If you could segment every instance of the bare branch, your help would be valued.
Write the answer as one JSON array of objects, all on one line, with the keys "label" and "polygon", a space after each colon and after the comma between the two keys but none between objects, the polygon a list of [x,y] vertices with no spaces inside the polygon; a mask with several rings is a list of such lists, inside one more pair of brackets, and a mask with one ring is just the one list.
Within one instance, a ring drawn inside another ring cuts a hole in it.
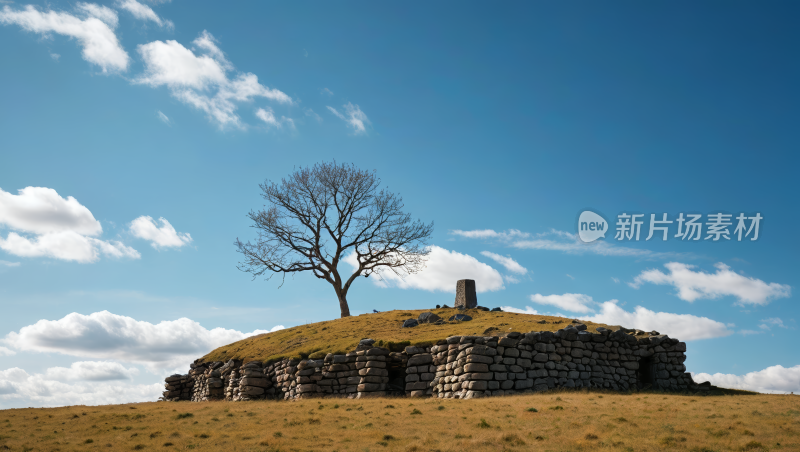
[{"label": "bare branch", "polygon": [[[404,206],[401,197],[385,190],[379,190],[381,180],[372,172],[358,169],[354,165],[338,164],[334,161],[318,163],[311,168],[300,168],[278,183],[267,181],[260,185],[262,196],[268,204],[264,209],[247,214],[257,232],[255,241],[243,243],[237,238],[235,245],[243,257],[237,268],[256,277],[266,275],[267,280],[275,274],[291,274],[307,271],[333,285],[344,317],[350,315],[346,297],[351,286],[358,276],[380,275],[380,271],[392,271],[402,276],[422,271],[429,252],[427,242],[433,231],[433,223],[425,224],[402,211]],[[339,265],[352,252],[359,265],[344,282],[340,275]]]}]

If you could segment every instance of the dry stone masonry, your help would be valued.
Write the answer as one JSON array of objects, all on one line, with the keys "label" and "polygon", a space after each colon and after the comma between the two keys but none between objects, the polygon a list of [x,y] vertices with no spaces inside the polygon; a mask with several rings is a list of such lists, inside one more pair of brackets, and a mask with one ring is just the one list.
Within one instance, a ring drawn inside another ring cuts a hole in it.
[{"label": "dry stone masonry", "polygon": [[465,309],[472,309],[477,307],[476,285],[474,280],[466,279],[462,280],[458,280],[457,282],[455,303],[454,304],[456,308],[462,307]]},{"label": "dry stone masonry", "polygon": [[167,378],[162,400],[219,400],[240,401],[260,399],[294,399],[324,397],[359,398],[392,395],[465,399],[564,388],[601,388],[613,390],[651,389],[669,391],[706,391],[712,388],[708,383],[697,385],[684,367],[686,344],[665,335],[621,328],[615,331],[599,328],[597,333],[588,333],[586,325],[574,320],[570,325],[555,332],[510,332],[501,336],[454,336],[443,339],[429,347],[410,346],[397,353],[375,345],[373,339],[364,339],[353,352],[345,354],[329,354],[322,359],[285,359],[269,363],[236,361],[204,363],[197,359],[187,375],[174,375]]}]

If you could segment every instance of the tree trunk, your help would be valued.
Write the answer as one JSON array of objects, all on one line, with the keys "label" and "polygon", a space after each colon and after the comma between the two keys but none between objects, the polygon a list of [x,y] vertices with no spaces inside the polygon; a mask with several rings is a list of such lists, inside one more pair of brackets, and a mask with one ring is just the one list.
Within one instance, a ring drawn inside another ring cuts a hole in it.
[{"label": "tree trunk", "polygon": [[337,291],[338,292],[337,294],[340,306],[341,314],[341,318],[348,317],[351,315],[350,313],[348,304],[346,298],[346,294]]}]

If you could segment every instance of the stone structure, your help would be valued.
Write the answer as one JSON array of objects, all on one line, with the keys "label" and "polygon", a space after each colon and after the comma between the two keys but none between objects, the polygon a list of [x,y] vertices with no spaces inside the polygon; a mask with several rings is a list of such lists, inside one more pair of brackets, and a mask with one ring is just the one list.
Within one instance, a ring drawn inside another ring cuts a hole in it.
[{"label": "stone structure", "polygon": [[475,281],[467,279],[457,281],[455,304],[456,308],[462,307],[466,309],[472,309],[477,307],[477,299]]},{"label": "stone structure", "polygon": [[429,347],[408,346],[401,353],[374,346],[371,339],[363,339],[355,351],[341,355],[328,354],[324,359],[284,360],[269,363],[237,361],[205,363],[198,361],[192,364],[189,374],[168,376],[162,400],[222,400],[239,401],[268,398],[289,399],[320,397],[362,398],[371,396],[404,395],[412,397],[471,398],[564,388],[602,388],[614,390],[649,389],[672,391],[706,391],[712,388],[708,383],[697,385],[684,367],[686,344],[665,335],[621,328],[615,331],[599,328],[597,333],[589,333],[585,324],[575,323],[555,332],[511,332],[501,336],[454,336],[443,339]]}]

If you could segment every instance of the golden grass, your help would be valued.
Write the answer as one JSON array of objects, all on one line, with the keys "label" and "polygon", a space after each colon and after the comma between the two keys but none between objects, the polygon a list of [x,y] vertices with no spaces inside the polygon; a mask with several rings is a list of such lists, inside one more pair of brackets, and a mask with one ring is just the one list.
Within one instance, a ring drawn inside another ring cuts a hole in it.
[{"label": "golden grass", "polygon": [[[504,312],[488,312],[473,310],[462,311],[474,319],[467,322],[454,322],[441,325],[423,324],[413,328],[401,328],[403,319],[416,318],[423,312],[434,312],[445,320],[460,311],[453,309],[434,309],[430,310],[399,310],[368,314],[303,325],[245,339],[216,349],[203,357],[204,361],[226,361],[231,358],[249,361],[269,361],[284,358],[324,357],[327,353],[346,353],[353,350],[362,338],[372,338],[385,344],[390,342],[398,347],[407,341],[411,345],[429,345],[441,339],[455,335],[483,335],[489,327],[498,328],[484,335],[500,335],[507,332],[555,331],[566,326],[571,321],[564,318]],[[608,325],[586,322],[589,331],[595,332],[597,327],[612,328]],[[538,324],[539,320],[547,320],[547,324]]]},{"label": "golden grass", "polygon": [[687,396],[656,393],[637,393],[626,395],[613,393],[561,392],[468,400],[388,398],[356,400],[340,399],[315,399],[292,402],[265,401],[243,402],[167,402],[91,407],[81,406],[44,409],[0,410],[0,451],[146,450],[307,451],[628,451],[800,451],[800,398],[790,395]]}]

